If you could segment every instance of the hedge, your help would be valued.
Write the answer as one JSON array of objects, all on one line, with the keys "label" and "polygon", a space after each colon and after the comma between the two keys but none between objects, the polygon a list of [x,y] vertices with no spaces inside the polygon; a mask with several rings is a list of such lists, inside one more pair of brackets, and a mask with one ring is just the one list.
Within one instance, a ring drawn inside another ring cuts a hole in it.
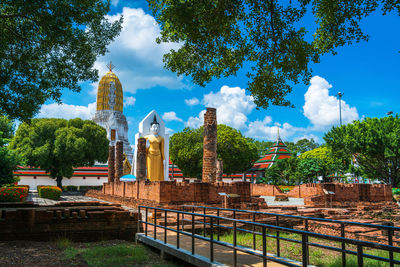
[{"label": "hedge", "polygon": [[4,187],[0,188],[0,202],[24,202],[26,199],[28,195],[28,191],[29,191],[27,187],[13,186],[11,187]]},{"label": "hedge", "polygon": [[55,186],[37,186],[38,192],[38,194],[40,197],[54,200],[58,200],[60,197],[62,191],[59,187]]}]

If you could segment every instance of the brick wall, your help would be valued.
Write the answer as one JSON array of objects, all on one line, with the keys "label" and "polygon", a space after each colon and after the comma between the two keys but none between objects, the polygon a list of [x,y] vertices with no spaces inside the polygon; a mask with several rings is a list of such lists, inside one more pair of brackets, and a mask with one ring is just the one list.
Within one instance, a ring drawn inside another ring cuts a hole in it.
[{"label": "brick wall", "polygon": [[288,197],[301,198],[309,197],[313,196],[323,194],[323,190],[321,184],[313,184],[309,183],[311,184],[304,184],[295,186],[292,190],[287,193]]},{"label": "brick wall", "polygon": [[117,239],[134,240],[137,229],[138,214],[124,210],[119,205],[108,205],[97,202],[89,206],[73,206],[29,208],[0,209],[0,240],[39,240],[41,241],[54,240],[60,237],[66,237],[75,241],[91,241],[109,239]]},{"label": "brick wall", "polygon": [[282,192],[279,188],[279,187],[275,185],[263,184],[251,184],[251,196],[274,196],[278,194],[282,194]]},{"label": "brick wall", "polygon": [[218,203],[222,201],[222,197],[218,193],[236,194],[240,196],[241,201],[250,201],[250,183],[246,182],[239,182],[227,183],[219,182],[211,184],[209,183],[193,183],[169,181],[155,181],[151,182],[147,181],[133,182],[122,182],[105,183],[103,187],[103,193],[109,195],[121,197],[137,199],[138,197],[137,190],[139,186],[139,199],[144,200],[153,201],[159,203],[178,203],[193,202],[214,203]]}]

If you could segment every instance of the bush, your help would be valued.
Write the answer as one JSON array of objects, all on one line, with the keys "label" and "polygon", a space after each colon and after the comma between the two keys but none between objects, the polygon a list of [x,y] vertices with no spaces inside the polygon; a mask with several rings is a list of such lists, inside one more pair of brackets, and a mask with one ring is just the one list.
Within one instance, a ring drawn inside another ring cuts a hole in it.
[{"label": "bush", "polygon": [[38,194],[40,197],[54,200],[58,200],[60,197],[62,191],[61,188],[60,188],[56,186],[38,186]]},{"label": "bush", "polygon": [[16,186],[12,186],[14,187],[4,187],[0,188],[0,202],[21,202],[25,201],[25,200],[28,195],[28,188],[24,187]]},{"label": "bush", "polygon": [[78,186],[70,185],[66,186],[63,186],[63,190],[66,191],[78,191]]},{"label": "bush", "polygon": [[400,195],[400,188],[393,188],[392,191],[393,195]]}]

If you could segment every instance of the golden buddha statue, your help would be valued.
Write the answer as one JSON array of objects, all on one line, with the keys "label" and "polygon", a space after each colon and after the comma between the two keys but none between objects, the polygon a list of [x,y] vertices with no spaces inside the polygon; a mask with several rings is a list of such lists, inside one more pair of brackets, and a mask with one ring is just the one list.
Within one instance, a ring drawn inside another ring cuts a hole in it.
[{"label": "golden buddha statue", "polygon": [[146,151],[146,156],[147,178],[151,181],[164,181],[164,158],[165,160],[164,151],[164,138],[158,135],[160,128],[160,126],[156,119],[155,115],[152,123],[151,121],[150,128],[150,132],[153,134],[145,136],[146,140],[148,141],[149,145]]}]

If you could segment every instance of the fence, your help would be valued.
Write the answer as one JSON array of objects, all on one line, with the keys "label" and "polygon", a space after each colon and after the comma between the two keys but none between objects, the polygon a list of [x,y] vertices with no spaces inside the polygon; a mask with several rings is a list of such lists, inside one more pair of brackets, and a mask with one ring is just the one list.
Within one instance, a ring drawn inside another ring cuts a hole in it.
[{"label": "fence", "polygon": [[[145,235],[148,236],[148,225],[154,226],[153,235],[155,240],[157,237],[157,228],[164,229],[164,243],[167,243],[167,231],[171,231],[176,233],[176,248],[180,249],[180,235],[191,236],[191,253],[195,255],[195,238],[209,242],[209,246],[210,250],[209,255],[210,261],[214,262],[214,244],[216,244],[233,249],[233,258],[234,266],[237,266],[237,251],[260,257],[263,262],[263,266],[266,266],[267,260],[279,263],[288,266],[299,266],[299,265],[287,259],[280,257],[280,240],[301,244],[302,258],[302,266],[307,266],[309,262],[309,246],[318,247],[342,253],[342,266],[346,266],[346,254],[357,255],[357,263],[360,267],[364,265],[364,258],[368,258],[389,263],[391,267],[395,264],[400,264],[400,261],[394,259],[393,253],[400,253],[400,248],[392,245],[393,231],[399,231],[400,228],[390,226],[366,224],[300,216],[286,215],[239,210],[197,206],[184,206],[184,208],[190,208],[191,212],[153,207],[145,206],[139,206],[139,214],[144,208],[144,220],[139,219],[139,223],[144,223]],[[361,225],[387,230],[389,234],[389,244],[388,245],[352,239],[344,237],[344,228],[346,224]],[[342,236],[338,236],[326,235],[307,231],[307,222],[310,220],[336,222],[342,225]],[[279,219],[281,216],[305,220],[306,226],[306,231],[289,228],[279,226]],[[237,232],[243,232],[253,234],[253,249],[241,246],[237,244]],[[277,225],[273,225],[255,222],[255,215],[258,213],[272,215],[276,216]],[[342,244],[341,248],[309,242],[310,237],[331,241],[338,242]],[[275,238],[277,243],[277,258],[275,255],[267,254],[267,238]],[[220,235],[221,229],[227,229],[233,231],[233,242],[231,243],[220,241]],[[363,252],[364,248],[378,249],[390,253],[388,258],[367,254]],[[253,217],[252,221],[236,219],[236,215],[241,212],[248,213],[252,213]],[[176,227],[167,227],[167,221],[168,213],[176,216]],[[301,240],[283,237],[280,236],[280,232],[297,234],[301,236]],[[256,251],[256,235],[262,236],[262,251]],[[195,234],[195,224],[203,224],[203,235]],[[157,213],[164,213],[164,225],[157,224]],[[220,210],[227,211],[232,211],[232,218],[219,216]],[[206,209],[212,209],[217,211],[217,215],[206,214]],[[346,249],[346,245],[353,245],[357,247],[356,251]],[[154,222],[149,222],[149,209],[152,213]],[[191,232],[185,231],[185,225],[191,225]],[[275,231],[276,235],[267,234],[267,230]],[[221,222],[230,222],[232,226],[222,225]],[[195,213],[195,209],[202,209],[204,213]],[[213,238],[215,230],[217,233],[217,239]],[[209,237],[205,235],[207,230],[209,233]],[[200,217],[202,220],[195,220]],[[240,224],[242,228],[238,227]]]}]

